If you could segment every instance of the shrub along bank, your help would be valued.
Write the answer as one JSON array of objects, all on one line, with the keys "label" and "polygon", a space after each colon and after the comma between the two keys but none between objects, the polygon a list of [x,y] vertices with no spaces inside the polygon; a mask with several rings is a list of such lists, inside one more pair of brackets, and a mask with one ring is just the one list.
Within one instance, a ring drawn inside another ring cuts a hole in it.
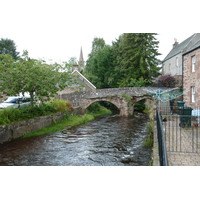
[{"label": "shrub along bank", "polygon": [[42,116],[53,114],[59,112],[69,112],[73,110],[72,105],[69,101],[67,101],[55,99],[46,104],[42,104],[33,106],[28,106],[20,108],[8,108],[0,110],[0,125],[7,125],[13,122],[26,120],[37,117]]},{"label": "shrub along bank", "polygon": [[65,119],[60,121],[54,122],[54,124],[44,128],[38,131],[35,131],[31,133],[29,133],[23,136],[22,138],[26,138],[35,136],[42,135],[59,131],[67,127],[73,127],[84,124],[95,119],[97,117],[107,115],[112,113],[111,111],[97,103],[91,106],[84,115],[74,115],[69,113],[65,115]]}]

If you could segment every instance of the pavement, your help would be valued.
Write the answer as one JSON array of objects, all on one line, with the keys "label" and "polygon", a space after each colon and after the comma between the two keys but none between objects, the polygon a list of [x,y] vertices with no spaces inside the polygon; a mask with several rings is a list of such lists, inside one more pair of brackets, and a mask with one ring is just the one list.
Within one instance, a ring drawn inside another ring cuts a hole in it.
[{"label": "pavement", "polygon": [[185,127],[183,128],[179,126],[180,122],[180,117],[177,115],[173,115],[168,117],[166,122],[163,123],[163,128],[166,135],[165,139],[166,141],[167,154],[169,166],[200,166],[200,127],[196,127],[196,128],[192,126],[190,127]]}]

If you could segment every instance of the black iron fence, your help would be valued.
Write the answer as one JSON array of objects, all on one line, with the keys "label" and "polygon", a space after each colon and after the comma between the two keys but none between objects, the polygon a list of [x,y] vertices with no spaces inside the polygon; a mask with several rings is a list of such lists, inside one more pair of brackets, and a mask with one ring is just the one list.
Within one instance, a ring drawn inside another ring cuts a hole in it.
[{"label": "black iron fence", "polygon": [[160,117],[165,144],[167,152],[171,152],[192,153],[200,153],[200,109],[198,108],[193,109],[189,107],[172,106],[166,107],[168,106],[164,107],[158,107],[158,113]]},{"label": "black iron fence", "polygon": [[157,129],[158,144],[159,150],[160,165],[163,166],[168,166],[167,151],[166,147],[165,134],[163,127],[162,118],[160,114],[160,112],[158,109],[156,112]]}]

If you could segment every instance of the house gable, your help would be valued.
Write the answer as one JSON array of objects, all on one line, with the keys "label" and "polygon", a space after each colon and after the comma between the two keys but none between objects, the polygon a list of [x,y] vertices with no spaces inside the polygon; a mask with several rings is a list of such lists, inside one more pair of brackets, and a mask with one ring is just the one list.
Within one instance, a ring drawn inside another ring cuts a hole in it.
[{"label": "house gable", "polygon": [[162,74],[170,74],[173,76],[177,76],[179,80],[179,76],[180,76],[180,80],[183,73],[182,70],[183,70],[182,63],[182,55],[190,50],[191,51],[194,47],[194,45],[200,42],[200,33],[196,33],[194,34],[179,44],[176,41],[172,49],[162,62]]},{"label": "house gable", "polygon": [[91,90],[94,91],[96,90],[96,87],[85,77],[77,70],[74,70],[72,73],[72,74],[77,76],[78,77],[78,81],[82,84],[88,87],[90,91]]}]

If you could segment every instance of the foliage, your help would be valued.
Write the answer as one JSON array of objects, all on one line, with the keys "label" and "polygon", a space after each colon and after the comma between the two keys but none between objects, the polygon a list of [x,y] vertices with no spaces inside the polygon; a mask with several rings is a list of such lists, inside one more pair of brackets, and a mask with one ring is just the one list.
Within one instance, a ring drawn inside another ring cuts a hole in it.
[{"label": "foliage", "polygon": [[73,82],[73,78],[70,72],[63,72],[63,68],[58,64],[50,65],[46,64],[45,62],[29,58],[27,52],[24,52],[23,57],[16,62],[9,56],[0,55],[0,78],[1,82],[0,83],[0,90],[9,96],[14,96],[20,93],[24,94],[22,93],[29,92],[31,99],[31,105],[33,106],[35,98],[36,99],[42,102],[42,103],[49,100],[55,96],[58,91],[62,90]]},{"label": "foliage", "polygon": [[122,87],[144,87],[147,83],[147,81],[142,77],[141,76],[138,80],[134,78],[127,79],[121,80],[120,85]]},{"label": "foliage", "polygon": [[124,87],[133,86],[136,81],[140,81],[139,86],[142,82],[142,86],[144,85],[151,84],[153,79],[159,75],[158,61],[157,56],[159,55],[158,50],[158,40],[157,42],[154,36],[157,34],[151,33],[126,33],[121,35],[118,41],[114,43],[115,54],[116,56],[115,63],[116,69],[119,79],[119,86]]},{"label": "foliage", "polygon": [[68,62],[64,62],[64,66],[65,70],[67,70],[69,72],[73,72],[74,68],[77,64],[77,58],[75,57],[71,57]]},{"label": "foliage", "polygon": [[103,39],[99,39],[95,38],[93,42],[93,48],[91,54],[89,54],[89,57],[87,61],[85,70],[84,74],[98,89],[105,88],[109,88],[114,86],[114,78],[113,73],[114,69],[113,60],[113,56],[112,47],[108,45],[105,45],[105,43]]},{"label": "foliage", "polygon": [[134,110],[137,111],[141,112],[145,112],[145,100],[142,100],[138,102],[134,105]]},{"label": "foliage", "polygon": [[54,113],[56,112],[56,110],[52,105],[48,104],[42,104],[33,107],[29,106],[21,108],[8,108],[0,110],[0,125],[5,125],[15,121],[19,121],[29,119],[40,116],[42,116]]},{"label": "foliage", "polygon": [[[61,132],[65,133],[66,128],[69,127],[71,128],[72,127],[80,125],[87,123],[87,122],[92,120],[96,117],[103,116],[103,115],[112,114],[110,113],[112,112],[105,108],[97,106],[98,108],[96,111],[91,109],[90,112],[87,113],[83,115],[74,115],[68,114],[65,119],[57,122],[53,125],[46,127],[38,131],[33,132],[25,135],[25,136],[22,137],[25,138],[41,135],[50,133],[62,130],[64,130]],[[96,107],[94,106],[93,106],[91,107]],[[92,105],[94,105],[93,103]]]},{"label": "foliage", "polygon": [[105,42],[103,38],[94,38],[93,42],[92,43],[92,50],[91,54],[94,54],[105,47],[106,43],[105,45]]},{"label": "foliage", "polygon": [[6,55],[7,54],[11,55],[14,60],[17,60],[19,57],[19,52],[16,51],[16,46],[13,40],[9,39],[3,39],[3,37],[0,41],[0,54]]},{"label": "foliage", "polygon": [[61,112],[72,111],[73,108],[71,103],[69,101],[59,100],[53,100],[49,103],[37,105],[33,106],[35,107],[29,106],[18,108],[8,108],[0,110],[0,125],[5,125],[15,121],[18,121],[30,119],[36,117],[52,114],[57,112]]},{"label": "foliage", "polygon": [[174,76],[173,76],[169,74],[165,74],[167,75],[163,75],[158,78],[157,82],[158,86],[166,87],[170,88],[174,88],[175,87],[177,82]]},{"label": "foliage", "polygon": [[43,128],[40,130],[29,133],[21,137],[23,138],[27,138],[42,135],[58,131],[62,130],[64,134],[64,130],[62,129],[66,129],[66,127],[71,127],[80,125],[85,123],[94,119],[95,118],[91,115],[87,115],[89,114],[80,116],[74,115],[67,115],[65,119],[57,122],[54,124],[47,127]]},{"label": "foliage", "polygon": [[89,113],[94,112],[99,112],[101,108],[101,105],[97,102],[92,104],[87,108],[87,112]]},{"label": "foliage", "polygon": [[52,102],[51,103],[56,110],[60,112],[68,111],[72,111],[73,110],[73,106],[72,106],[71,102],[63,100],[58,99],[54,99],[50,101]]},{"label": "foliage", "polygon": [[123,96],[121,97],[124,97],[127,102],[130,103],[132,99],[132,97],[125,94],[125,93],[121,95]]},{"label": "foliage", "polygon": [[103,115],[107,115],[112,113],[111,111],[103,106],[98,102],[91,104],[87,109],[87,113],[90,114],[94,115],[95,117]]},{"label": "foliage", "polygon": [[156,34],[152,33],[125,33],[120,36],[111,46],[105,44],[105,41],[101,38],[95,38],[92,47],[93,47],[86,64],[85,76],[99,89],[101,88],[124,87],[142,87],[147,85],[152,84],[153,80],[159,75],[159,71],[158,62],[157,56],[161,54],[158,53],[158,42],[155,37]]},{"label": "foliage", "polygon": [[144,146],[147,148],[152,148],[153,144],[153,135],[154,125],[154,121],[152,120],[148,123],[147,128],[148,132],[148,136],[144,141]]}]

